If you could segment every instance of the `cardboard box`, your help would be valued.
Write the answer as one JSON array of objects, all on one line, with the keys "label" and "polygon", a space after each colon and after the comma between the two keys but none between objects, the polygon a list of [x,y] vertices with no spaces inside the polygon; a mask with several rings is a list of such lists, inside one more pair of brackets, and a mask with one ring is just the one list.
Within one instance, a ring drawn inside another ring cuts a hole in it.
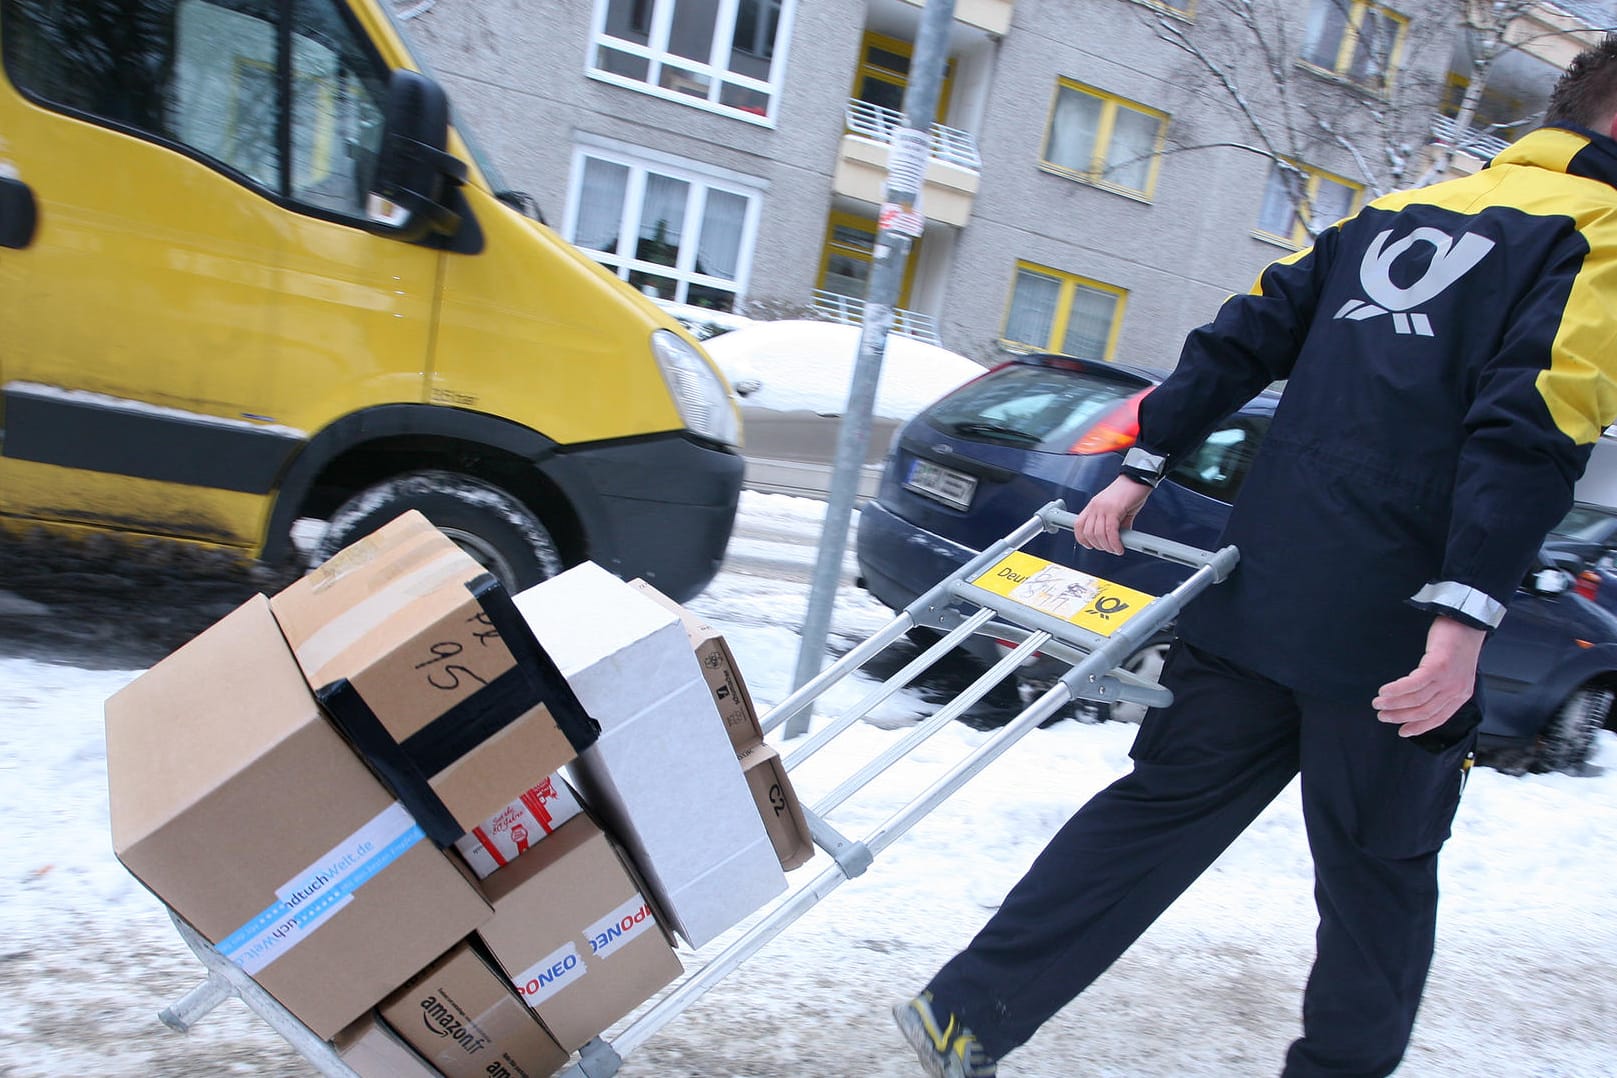
[{"label": "cardboard box", "polygon": [[484,881],[485,893],[494,908],[494,915],[477,933],[520,994],[564,1050],[576,1050],[681,975],[682,966],[623,858],[587,813],[573,818],[524,856]]},{"label": "cardboard box", "polygon": [[596,730],[547,656],[535,644],[497,581],[414,510],[349,547],[275,596],[270,605],[311,687],[339,727],[433,838],[444,847],[500,810],[539,776],[555,771],[595,738]]},{"label": "cardboard box", "polygon": [[734,657],[723,636],[715,627],[699,618],[643,580],[629,582],[635,590],[674,615],[680,621],[731,741],[739,753],[763,741],[764,736],[751,698]]},{"label": "cardboard box", "polygon": [[545,1078],[563,1067],[568,1058],[502,976],[469,944],[462,942],[381,1005],[380,1012],[386,1023],[447,1078]]},{"label": "cardboard box", "polygon": [[455,843],[456,849],[480,880],[509,863],[582,810],[575,795],[563,778],[557,774],[532,787],[511,803]]},{"label": "cardboard box", "polygon": [[342,1061],[362,1078],[442,1078],[438,1072],[372,1013],[368,1013],[333,1037],[332,1043]]},{"label": "cardboard box", "polygon": [[813,858],[816,851],[810,831],[798,800],[792,790],[782,757],[774,747],[760,742],[738,756],[746,780],[782,868],[788,870],[798,867]]},{"label": "cardboard box", "polygon": [[106,702],[107,754],[111,828],[115,852],[130,871],[323,1038],[330,1038],[485,920],[491,911],[468,882],[356,757],[321,713],[279,631],[266,599],[256,596],[114,695]]},{"label": "cardboard box", "polygon": [[816,850],[802,809],[778,752],[768,747],[740,669],[721,632],[645,582],[637,579],[630,586],[679,618],[741,764],[756,805],[783,869],[794,869],[812,858]]},{"label": "cardboard box", "polygon": [[569,771],[585,804],[629,851],[657,907],[690,945],[701,947],[785,890],[785,878],[681,624],[673,614],[596,565],[585,563],[522,592],[515,604],[602,730],[598,743],[581,753]]}]

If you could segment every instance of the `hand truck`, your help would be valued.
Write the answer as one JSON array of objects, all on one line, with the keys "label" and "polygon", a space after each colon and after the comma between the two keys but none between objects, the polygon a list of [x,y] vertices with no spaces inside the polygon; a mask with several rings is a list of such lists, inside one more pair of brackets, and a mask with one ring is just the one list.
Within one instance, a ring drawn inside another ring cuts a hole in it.
[{"label": "hand truck", "polygon": [[[1122,535],[1125,548],[1191,568],[1191,574],[1170,592],[1154,598],[1020,552],[1037,535],[1071,529],[1076,517],[1055,500],[914,601],[887,624],[774,707],[760,721],[765,734],[774,731],[915,628],[930,628],[942,636],[849,709],[784,753],[788,773],[975,634],[1011,643],[1009,651],[966,689],[804,811],[814,841],[835,863],[773,904],[762,917],[608,1041],[604,1036],[591,1040],[556,1078],[607,1078],[618,1073],[623,1060],[841,884],[864,873],[878,855],[1020,739],[1073,701],[1130,702],[1159,707],[1172,701],[1169,690],[1119,669],[1121,663],[1173,622],[1186,603],[1231,573],[1239,557],[1233,545],[1211,552],[1132,530]],[[1036,653],[1055,658],[1071,668],[1013,719],[865,837],[849,840],[826,819],[837,807],[979,701]],[[359,1078],[326,1043],[171,911],[181,936],[209,971],[205,981],[159,1014],[163,1022],[182,1033],[220,1002],[237,995],[325,1076]]]}]

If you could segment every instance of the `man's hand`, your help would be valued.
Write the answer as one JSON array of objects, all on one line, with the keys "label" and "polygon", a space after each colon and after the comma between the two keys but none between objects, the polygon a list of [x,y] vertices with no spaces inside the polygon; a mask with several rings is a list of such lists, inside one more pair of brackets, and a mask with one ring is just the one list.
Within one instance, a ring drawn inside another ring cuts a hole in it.
[{"label": "man's hand", "polygon": [[1381,721],[1400,725],[1400,737],[1414,737],[1436,728],[1448,720],[1474,694],[1479,652],[1486,635],[1484,631],[1447,617],[1434,618],[1428,634],[1425,654],[1413,672],[1380,688],[1372,702]]},{"label": "man's hand", "polygon": [[1078,543],[1086,548],[1103,550],[1116,555],[1124,554],[1124,548],[1120,537],[1122,531],[1128,529],[1152,490],[1150,486],[1125,476],[1120,476],[1090,500],[1076,517],[1073,530]]}]

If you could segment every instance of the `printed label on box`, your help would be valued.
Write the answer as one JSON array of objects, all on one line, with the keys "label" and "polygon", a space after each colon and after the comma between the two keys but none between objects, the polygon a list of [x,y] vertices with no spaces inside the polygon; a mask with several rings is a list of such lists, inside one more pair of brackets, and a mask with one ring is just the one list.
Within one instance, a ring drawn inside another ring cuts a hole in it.
[{"label": "printed label on box", "polygon": [[485,878],[523,853],[534,843],[555,830],[582,810],[568,785],[555,774],[528,790],[504,809],[455,842],[456,849],[480,878]]},{"label": "printed label on box", "polygon": [[535,1007],[581,979],[587,971],[587,965],[579,955],[575,944],[570,942],[537,962],[526,971],[511,980],[529,1007]]},{"label": "printed label on box", "polygon": [[395,802],[276,891],[277,902],[217,944],[218,951],[253,976],[313,933],[322,923],[350,902],[355,891],[424,838],[423,832],[403,806]]},{"label": "printed label on box", "polygon": [[656,923],[649,905],[638,893],[617,909],[599,920],[585,927],[584,934],[595,956],[605,959],[647,930],[655,927]]}]

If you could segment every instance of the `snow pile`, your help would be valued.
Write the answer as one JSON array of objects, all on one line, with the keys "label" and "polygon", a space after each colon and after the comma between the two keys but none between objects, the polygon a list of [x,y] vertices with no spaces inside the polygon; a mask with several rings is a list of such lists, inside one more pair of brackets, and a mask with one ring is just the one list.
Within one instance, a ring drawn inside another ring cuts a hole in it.
[{"label": "snow pile", "polygon": [[[747,405],[782,411],[802,409],[832,416],[844,412],[856,363],[861,327],[819,321],[789,320],[752,324],[703,342],[706,349],[734,386],[756,381],[761,387],[745,396]],[[886,418],[908,419],[955,387],[985,372],[985,368],[962,355],[910,338],[890,333],[887,342],[873,413]]]}]

